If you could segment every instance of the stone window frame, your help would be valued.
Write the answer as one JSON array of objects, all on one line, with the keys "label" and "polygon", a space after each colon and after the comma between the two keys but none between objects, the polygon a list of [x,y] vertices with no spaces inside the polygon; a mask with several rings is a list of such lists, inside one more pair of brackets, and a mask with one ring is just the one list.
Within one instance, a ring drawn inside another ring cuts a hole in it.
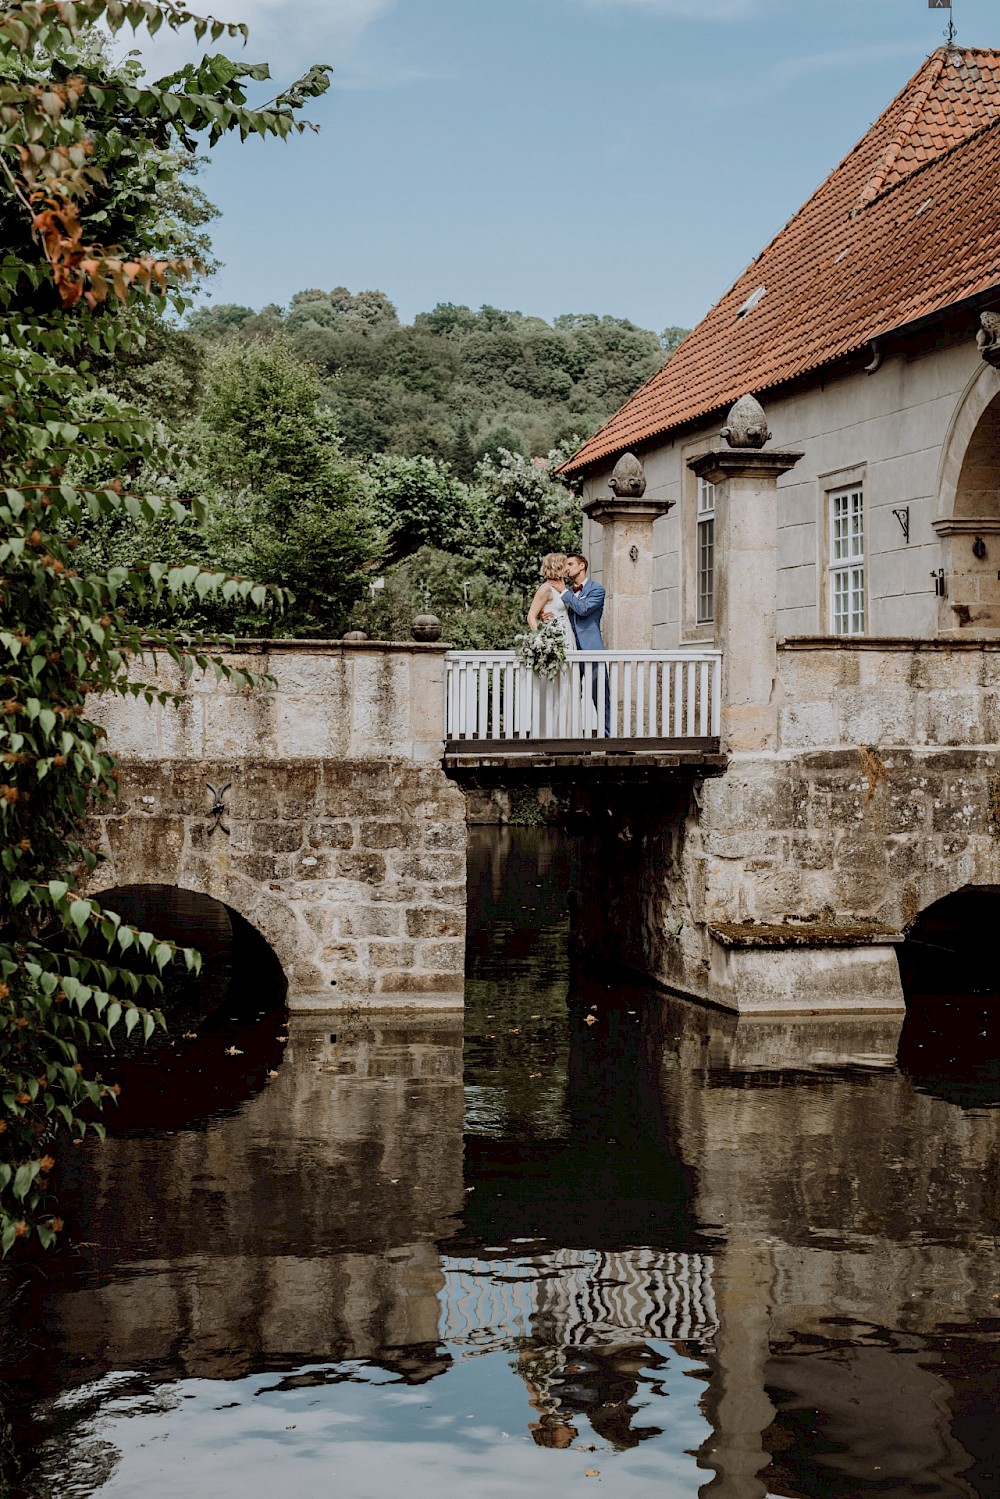
[{"label": "stone window frame", "polygon": [[869,544],[870,540],[870,512],[867,483],[867,460],[818,475],[817,531],[817,576],[819,580],[818,611],[821,635],[834,637],[834,619],[832,585],[832,496],[854,489],[861,490],[865,548],[862,560],[865,576],[864,618],[862,631],[858,634],[835,637],[846,639],[858,639],[870,634],[871,577]]},{"label": "stone window frame", "polygon": [[[681,473],[681,507],[679,544],[680,602],[680,643],[685,646],[698,644],[714,647],[717,642],[717,620],[698,620],[698,478],[688,466],[689,459],[711,451],[720,445],[717,433],[709,433],[684,445],[680,453]],[[715,539],[715,593],[717,598],[719,543],[718,523],[716,519]]]}]

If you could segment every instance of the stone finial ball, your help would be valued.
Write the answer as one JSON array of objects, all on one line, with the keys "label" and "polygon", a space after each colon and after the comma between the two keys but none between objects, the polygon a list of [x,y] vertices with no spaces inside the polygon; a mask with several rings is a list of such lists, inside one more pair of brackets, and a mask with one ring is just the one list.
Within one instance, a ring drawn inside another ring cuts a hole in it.
[{"label": "stone finial ball", "polygon": [[734,404],[729,413],[726,425],[721,434],[731,448],[761,449],[771,437],[764,409],[752,394],[745,394]]},{"label": "stone finial ball", "polygon": [[414,640],[421,642],[434,642],[440,639],[443,627],[441,621],[433,614],[427,613],[416,616],[413,620],[411,626],[411,634]]},{"label": "stone finial ball", "polygon": [[357,629],[348,632],[342,637],[345,642],[362,642],[367,641],[369,637],[365,631]]}]

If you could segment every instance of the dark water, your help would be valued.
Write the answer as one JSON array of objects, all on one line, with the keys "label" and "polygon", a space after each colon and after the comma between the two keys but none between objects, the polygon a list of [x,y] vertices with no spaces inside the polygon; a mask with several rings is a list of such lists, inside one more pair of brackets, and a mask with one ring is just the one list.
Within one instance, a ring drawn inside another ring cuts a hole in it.
[{"label": "dark water", "polygon": [[230,1066],[235,1080],[207,1101],[211,1117],[191,1118],[190,1079],[180,1123],[154,1131],[139,1120],[104,1148],[75,1153],[77,1246],[22,1279],[7,1319],[5,1400],[24,1469],[12,1492],[28,1496],[140,1496],[161,1499],[336,1495],[340,1499],[562,1499],[591,1485],[623,1499],[760,1499],[764,1496],[998,1495],[1000,1116],[988,1067],[967,1078],[947,1013],[909,1032],[897,1066],[897,1019],[732,1019],[569,968],[566,914],[569,850],[555,833],[487,834],[473,846],[466,1032],[451,1020],[265,1019],[263,1038],[240,1016],[198,1039],[206,1078]]}]

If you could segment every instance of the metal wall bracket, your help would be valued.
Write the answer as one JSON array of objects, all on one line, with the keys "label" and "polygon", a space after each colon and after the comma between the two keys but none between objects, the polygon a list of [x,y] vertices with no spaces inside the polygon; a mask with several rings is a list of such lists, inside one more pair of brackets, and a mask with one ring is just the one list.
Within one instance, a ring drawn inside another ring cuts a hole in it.
[{"label": "metal wall bracket", "polygon": [[905,506],[893,510],[893,514],[900,526],[906,543],[909,544],[909,506]]},{"label": "metal wall bracket", "polygon": [[216,788],[211,782],[206,781],[206,785],[213,796],[213,804],[208,814],[214,820],[208,831],[208,836],[212,835],[217,828],[230,837],[231,830],[222,820],[227,813],[224,799],[226,794],[231,787],[232,783],[227,783],[220,789]]}]

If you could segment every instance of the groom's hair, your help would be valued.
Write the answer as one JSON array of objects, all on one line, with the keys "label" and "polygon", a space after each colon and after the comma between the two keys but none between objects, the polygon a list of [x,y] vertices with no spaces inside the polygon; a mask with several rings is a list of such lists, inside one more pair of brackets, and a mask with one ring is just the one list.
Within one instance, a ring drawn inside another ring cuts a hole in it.
[{"label": "groom's hair", "polygon": [[582,562],[585,570],[589,571],[589,566],[588,559],[581,553],[572,553],[568,555],[567,560],[578,560]]}]

